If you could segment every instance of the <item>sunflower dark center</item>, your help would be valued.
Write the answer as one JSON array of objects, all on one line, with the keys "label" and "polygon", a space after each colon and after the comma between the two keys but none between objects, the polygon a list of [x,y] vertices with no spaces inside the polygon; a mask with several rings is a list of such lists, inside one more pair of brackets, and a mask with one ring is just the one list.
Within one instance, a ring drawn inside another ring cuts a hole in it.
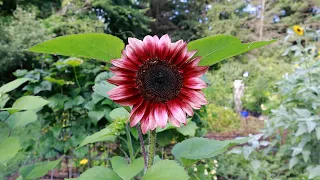
[{"label": "sunflower dark center", "polygon": [[177,97],[179,93],[182,86],[182,77],[177,68],[177,67],[173,66],[165,61],[155,58],[148,61],[142,66],[139,69],[137,73],[136,81],[138,88],[142,95],[144,99],[149,100],[155,102],[166,102]]}]

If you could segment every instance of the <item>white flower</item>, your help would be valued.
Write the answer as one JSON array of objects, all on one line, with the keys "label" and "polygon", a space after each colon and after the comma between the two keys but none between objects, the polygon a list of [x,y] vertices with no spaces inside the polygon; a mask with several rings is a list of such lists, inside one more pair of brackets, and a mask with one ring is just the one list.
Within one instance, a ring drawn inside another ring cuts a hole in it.
[{"label": "white flower", "polygon": [[213,161],[215,165],[216,163],[217,165],[218,161],[214,159]]},{"label": "white flower", "polygon": [[205,164],[205,168],[208,168],[210,166],[207,164]]},{"label": "white flower", "polygon": [[216,180],[217,180],[217,176],[214,176],[213,179]]},{"label": "white flower", "polygon": [[249,76],[249,72],[247,71],[243,73],[243,77],[248,77]]},{"label": "white flower", "polygon": [[267,107],[263,104],[260,105],[260,106],[263,111],[267,110]]},{"label": "white flower", "polygon": [[214,175],[215,173],[216,175],[216,170],[214,169],[213,168],[210,172],[210,174]]},{"label": "white flower", "polygon": [[219,167],[219,165],[217,164],[214,165],[217,167]]},{"label": "white flower", "polygon": [[204,175],[206,175],[207,177],[208,173],[207,169],[206,168],[204,171]]},{"label": "white flower", "polygon": [[197,172],[197,167],[194,167],[194,172]]},{"label": "white flower", "polygon": [[205,162],[204,158],[203,160],[202,158],[201,162]]}]

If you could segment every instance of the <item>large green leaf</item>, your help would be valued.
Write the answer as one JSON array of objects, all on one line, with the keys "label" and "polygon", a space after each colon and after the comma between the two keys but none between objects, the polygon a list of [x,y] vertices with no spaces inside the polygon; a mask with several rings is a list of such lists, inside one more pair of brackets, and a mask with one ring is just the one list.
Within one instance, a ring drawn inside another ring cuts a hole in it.
[{"label": "large green leaf", "polygon": [[81,143],[79,147],[81,147],[87,144],[92,143],[103,141],[114,141],[116,138],[115,134],[109,126],[91,135],[86,137]]},{"label": "large green leaf", "polygon": [[20,78],[18,79],[17,79],[6,84],[0,87],[0,94],[4,94],[11,91],[15,89],[27,81],[31,79],[27,78]]},{"label": "large green leaf", "polygon": [[186,126],[183,126],[179,128],[177,128],[177,131],[184,135],[185,136],[192,136],[192,138],[195,134],[197,128],[198,128],[195,122],[191,121],[189,122],[188,122]]},{"label": "large green leaf", "polygon": [[37,114],[33,111],[25,111],[23,112],[18,112],[12,115],[8,118],[6,122],[10,125],[9,126],[12,130],[16,128],[17,127],[21,127],[26,126],[26,125],[36,121],[37,119]]},{"label": "large green leaf", "polygon": [[172,150],[172,153],[177,160],[181,161],[184,165],[188,165],[193,162],[200,159],[206,158],[210,158],[220,154],[226,151],[231,145],[246,143],[247,139],[232,140],[222,141],[209,139],[205,138],[196,137],[194,138],[189,139],[182,141],[182,142],[175,145]]},{"label": "large green leaf", "polygon": [[105,115],[105,111],[103,110],[91,110],[93,111],[89,111],[88,114],[89,118],[91,119],[93,124],[96,125],[97,125],[97,124]]},{"label": "large green leaf", "polygon": [[110,83],[106,81],[103,81],[99,83],[94,85],[93,88],[94,92],[104,97],[109,98],[109,95],[106,93],[116,87],[115,85],[111,84]]},{"label": "large green leaf", "polygon": [[189,178],[188,174],[184,169],[183,167],[182,167],[176,162],[172,160],[162,160],[164,161],[160,161],[153,165],[146,173],[143,177],[142,180],[188,180]]},{"label": "large green leaf", "polygon": [[77,96],[71,99],[72,98],[68,99],[68,101],[64,103],[64,110],[71,109],[75,106],[81,105],[81,104],[85,102],[85,100],[82,96],[78,95],[80,96]]},{"label": "large green leaf", "polygon": [[98,166],[91,168],[86,171],[82,174],[80,176],[78,179],[79,180],[122,180],[115,172],[110,169],[106,167]]},{"label": "large green leaf", "polygon": [[126,119],[128,118],[130,114],[129,113],[125,108],[121,107],[119,108],[114,109],[110,112],[109,116],[113,119]]},{"label": "large green leaf", "polygon": [[90,33],[86,34],[80,34],[64,36],[55,38],[36,45],[27,50],[38,53],[43,53],[61,55],[69,56],[74,57],[79,57],[90,58],[109,62],[111,59],[115,59],[121,57],[121,52],[124,48],[124,43],[118,38],[114,36],[108,34],[96,33]]},{"label": "large green leaf", "polygon": [[52,96],[49,99],[50,103],[47,105],[54,111],[58,111],[64,108],[64,103],[68,100],[68,96],[61,94],[56,94]]},{"label": "large green leaf", "polygon": [[1,110],[35,110],[41,108],[50,102],[44,99],[39,96],[24,96],[18,99],[13,103],[12,108],[8,108],[0,109]]},{"label": "large green leaf", "polygon": [[0,142],[0,164],[2,164],[6,166],[7,162],[11,159],[16,155],[20,148],[20,143],[18,138],[16,137],[8,137]]},{"label": "large green leaf", "polygon": [[227,58],[246,52],[250,50],[258,48],[272,43],[276,41],[276,40],[247,43],[241,43],[241,40],[235,37],[228,35],[223,35],[219,35],[211,36],[196,40],[189,43],[188,44],[188,50],[197,50],[197,52],[194,56],[201,56],[202,58],[199,64],[200,65],[212,65]]},{"label": "large green leaf", "polygon": [[10,100],[10,98],[8,94],[0,94],[0,108],[1,108],[5,107],[6,103]]},{"label": "large green leaf", "polygon": [[39,178],[47,174],[49,170],[51,170],[53,169],[59,164],[63,157],[62,157],[57,160],[53,161],[41,162],[21,167],[19,171],[20,175],[24,178],[23,179],[29,180],[27,179],[34,179]]},{"label": "large green leaf", "polygon": [[1,111],[0,114],[0,121],[5,121],[10,115],[11,114],[7,111]]},{"label": "large green leaf", "polygon": [[312,179],[316,177],[320,177],[320,165],[315,166],[317,167],[311,168],[308,170],[309,174],[309,179]]},{"label": "large green leaf", "polygon": [[118,156],[114,156],[111,160],[112,168],[123,180],[129,180],[131,179],[144,169],[144,161],[143,157],[141,157],[135,160],[129,164],[128,163],[123,157]]}]

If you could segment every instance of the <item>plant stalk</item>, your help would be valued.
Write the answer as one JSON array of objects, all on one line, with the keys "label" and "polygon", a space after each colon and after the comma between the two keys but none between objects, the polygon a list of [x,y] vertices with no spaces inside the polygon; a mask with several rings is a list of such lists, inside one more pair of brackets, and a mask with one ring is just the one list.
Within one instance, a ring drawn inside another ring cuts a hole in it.
[{"label": "plant stalk", "polygon": [[132,141],[131,137],[129,124],[127,124],[126,127],[127,143],[128,149],[129,149],[130,163],[132,163],[134,159],[134,152],[133,148]]},{"label": "plant stalk", "polygon": [[81,87],[79,83],[77,74],[76,69],[77,68],[73,67],[74,74],[76,82],[76,84],[77,84],[80,89]]},{"label": "plant stalk", "polygon": [[144,159],[144,173],[146,173],[148,165],[147,156],[145,148],[144,141],[140,126],[138,124],[136,127],[138,132],[139,138],[141,149],[142,154]]},{"label": "plant stalk", "polygon": [[153,165],[155,153],[156,145],[156,130],[152,130],[154,131],[150,131],[149,136],[149,145],[148,160],[148,169]]}]

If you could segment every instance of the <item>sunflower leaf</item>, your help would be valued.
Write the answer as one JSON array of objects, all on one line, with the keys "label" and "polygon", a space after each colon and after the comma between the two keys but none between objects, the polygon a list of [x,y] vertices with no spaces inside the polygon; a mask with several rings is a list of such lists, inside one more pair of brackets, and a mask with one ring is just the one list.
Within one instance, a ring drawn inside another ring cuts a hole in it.
[{"label": "sunflower leaf", "polygon": [[120,58],[121,52],[124,47],[123,41],[116,37],[108,34],[96,33],[90,33],[86,34],[81,34],[71,35],[59,37],[43,42],[32,47],[27,50],[31,52],[59,55],[75,57],[79,57],[95,59],[104,61],[108,62],[112,59]]},{"label": "sunflower leaf", "polygon": [[242,144],[248,141],[248,139],[246,138],[231,140],[222,141],[196,137],[194,138],[189,139],[182,141],[182,142],[175,145],[172,150],[172,153],[177,160],[181,162],[186,166],[187,166],[198,160],[206,158],[210,158],[220,154],[228,150],[228,148],[234,145],[238,144]]},{"label": "sunflower leaf", "polygon": [[49,172],[47,171],[54,169],[61,161],[63,157],[60,158],[54,161],[38,162],[40,163],[31,164],[21,167],[19,171],[23,179],[35,179],[43,176]]},{"label": "sunflower leaf", "polygon": [[89,169],[83,173],[82,173],[78,179],[79,180],[120,180],[123,179],[119,176],[112,170],[106,167],[98,166],[96,166]]},{"label": "sunflower leaf", "polygon": [[178,163],[173,160],[164,160],[154,164],[146,173],[143,177],[142,180],[163,180],[174,179],[185,180],[189,179],[188,173],[184,170],[185,169],[178,164]]},{"label": "sunflower leaf", "polygon": [[276,41],[277,40],[264,41],[248,43],[241,43],[241,40],[233,36],[220,34],[220,35],[211,36],[196,40],[189,43],[188,44],[188,50],[197,50],[197,52],[194,56],[201,56],[202,58],[199,64],[204,66],[207,65],[212,65],[217,63],[227,58],[258,48],[272,43]]}]

